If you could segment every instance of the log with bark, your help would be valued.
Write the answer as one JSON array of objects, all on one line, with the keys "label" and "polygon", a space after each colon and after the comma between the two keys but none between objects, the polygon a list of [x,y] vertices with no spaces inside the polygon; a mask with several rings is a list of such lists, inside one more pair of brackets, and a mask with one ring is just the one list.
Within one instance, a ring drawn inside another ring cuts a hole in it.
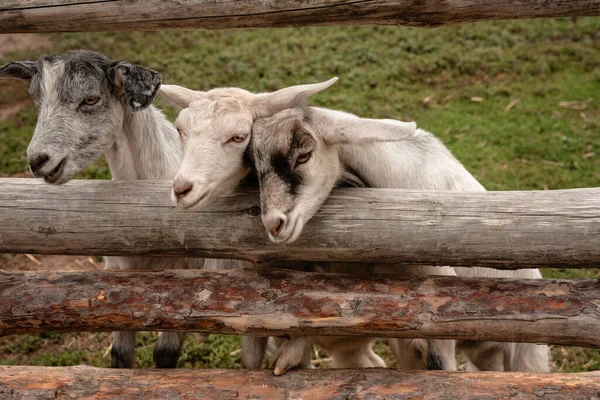
[{"label": "log with bark", "polygon": [[102,369],[85,366],[69,367],[44,367],[0,366],[0,398],[13,400],[91,398],[98,400],[119,399],[137,400],[170,399],[262,399],[279,400],[306,399],[321,400],[344,399],[481,399],[560,400],[597,399],[600,392],[600,372],[569,374],[541,374],[492,372],[482,373],[452,373],[437,371],[420,371],[404,372],[388,369],[338,370],[297,370],[276,378],[270,371],[226,370],[142,370]]},{"label": "log with bark", "polygon": [[131,181],[77,181],[58,187],[33,179],[0,179],[0,252],[87,255],[177,255],[248,259],[254,261],[282,260],[313,261],[383,262],[434,265],[490,266],[497,268],[528,268],[540,266],[565,267],[591,267],[600,265],[600,188],[548,191],[462,193],[446,191],[409,191],[385,189],[337,189],[309,223],[299,241],[287,246],[270,244],[261,221],[258,195],[253,192],[239,192],[218,198],[211,204],[197,211],[176,210],[170,203],[171,182]]},{"label": "log with bark", "polygon": [[600,0],[521,0],[516,2],[508,0],[468,1],[455,0],[403,1],[384,0],[374,1],[336,0],[284,0],[270,1],[258,0],[232,1],[192,0],[174,2],[159,0],[14,0],[5,2],[0,7],[0,33],[86,31],[134,31],[177,29],[214,29],[340,25],[363,25],[372,24],[421,26],[430,27],[485,20],[589,16],[600,15]]},{"label": "log with bark", "polygon": [[474,279],[450,277],[413,277],[407,278],[327,273],[310,273],[271,269],[217,271],[175,270],[160,272],[115,272],[111,271],[53,272],[0,272],[0,335],[57,331],[61,332],[134,330],[173,331],[194,331],[215,333],[269,335],[362,335],[380,337],[428,337],[450,339],[539,342],[592,347],[600,347],[600,321],[598,308],[600,303],[600,285],[597,279],[563,280]]}]

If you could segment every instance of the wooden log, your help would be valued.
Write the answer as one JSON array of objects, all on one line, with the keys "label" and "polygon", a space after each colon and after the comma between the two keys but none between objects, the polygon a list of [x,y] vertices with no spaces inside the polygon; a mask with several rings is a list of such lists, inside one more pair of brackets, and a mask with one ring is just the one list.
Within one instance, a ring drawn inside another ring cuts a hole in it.
[{"label": "wooden log", "polygon": [[271,335],[356,335],[415,338],[419,337],[503,341],[542,342],[600,348],[598,308],[600,303],[599,282],[595,279],[567,280],[535,280],[475,279],[448,277],[395,278],[367,275],[361,276],[327,273],[306,273],[274,269],[217,271],[175,270],[163,272],[114,272],[110,271],[54,272],[0,272],[0,336],[15,334],[55,331],[68,332],[130,330],[196,331],[213,333]]},{"label": "wooden log", "polygon": [[340,25],[364,25],[371,24],[420,26],[431,27],[485,20],[587,16],[600,15],[600,0],[522,0],[517,2],[508,0],[492,0],[484,2],[455,0],[443,1],[396,1],[390,0],[368,1],[344,0],[289,0],[267,1],[262,0],[230,1],[191,0],[173,2],[160,0],[69,0],[16,0],[0,5],[0,33],[34,32],[95,31],[139,31],[173,29],[214,29]]},{"label": "wooden log", "polygon": [[245,259],[259,262],[284,260],[406,263],[432,265],[490,266],[496,268],[528,268],[540,266],[561,267],[591,267],[600,265],[600,188],[552,191],[462,193],[446,191],[425,192],[379,189],[337,189],[306,227],[299,241],[287,246],[270,244],[261,221],[258,195],[251,192],[240,192],[222,197],[200,210],[191,212],[175,209],[169,202],[171,182],[131,181],[74,181],[64,186],[52,186],[35,179],[0,179],[0,252],[17,253],[120,255],[179,255]]},{"label": "wooden log", "polygon": [[513,398],[539,400],[548,399],[557,400],[596,399],[600,390],[600,372],[569,374],[543,374],[495,372],[453,373],[438,371],[415,371],[405,372],[389,369],[342,370],[334,369],[293,371],[278,377],[265,370],[161,370],[103,369],[86,366],[66,367],[46,367],[0,366],[0,397],[13,400],[78,398],[143,400],[152,399],[268,399],[272,400],[313,399],[317,400],[346,399],[482,399],[488,400]]}]

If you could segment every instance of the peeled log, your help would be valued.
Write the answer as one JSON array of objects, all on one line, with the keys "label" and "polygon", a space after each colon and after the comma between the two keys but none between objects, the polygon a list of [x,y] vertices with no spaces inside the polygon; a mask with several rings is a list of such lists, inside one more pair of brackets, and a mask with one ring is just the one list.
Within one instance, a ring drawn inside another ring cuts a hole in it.
[{"label": "peeled log", "polygon": [[240,258],[259,262],[266,261],[382,262],[433,265],[487,266],[497,268],[567,267],[582,268],[600,266],[600,188],[547,191],[461,193],[449,191],[415,191],[384,189],[336,189],[307,225],[301,238],[293,244],[282,246],[269,242],[260,217],[259,199],[255,192],[238,192],[223,196],[199,210],[185,211],[175,209],[170,202],[171,181],[94,181],[76,180],[60,187],[46,184],[41,179],[0,179],[0,252],[87,255],[141,255],[225,258]]},{"label": "peeled log", "polygon": [[0,33],[75,31],[137,31],[175,29],[222,29],[260,27],[290,27],[324,25],[364,25],[368,24],[426,26],[436,26],[485,20],[588,16],[600,15],[600,2],[596,0],[498,0],[476,1],[451,0],[441,1],[400,1],[388,0],[368,1],[346,0],[279,0],[275,1],[255,0],[234,1],[190,0],[176,2],[160,0],[10,0],[0,5]]},{"label": "peeled log", "polygon": [[67,367],[44,367],[0,366],[0,398],[8,398],[12,400],[86,398],[101,400],[124,398],[129,400],[168,399],[284,399],[288,400],[297,399],[325,400],[338,399],[481,399],[491,400],[512,398],[522,400],[533,399],[571,400],[580,399],[597,399],[600,392],[600,372],[570,374],[484,373],[452,373],[437,371],[422,371],[404,372],[388,369],[350,370],[305,370],[293,371],[277,378],[270,371],[226,370],[145,370],[101,369],[87,366]]},{"label": "peeled log", "polygon": [[58,331],[64,332],[132,330],[141,331],[194,331],[215,333],[269,335],[357,335],[383,337],[424,337],[502,341],[540,342],[600,348],[600,321],[598,307],[600,300],[600,286],[597,279],[551,280],[474,279],[447,277],[394,278],[368,275],[363,276],[327,273],[307,273],[273,269],[217,271],[177,270],[158,272],[0,272],[0,335]]}]

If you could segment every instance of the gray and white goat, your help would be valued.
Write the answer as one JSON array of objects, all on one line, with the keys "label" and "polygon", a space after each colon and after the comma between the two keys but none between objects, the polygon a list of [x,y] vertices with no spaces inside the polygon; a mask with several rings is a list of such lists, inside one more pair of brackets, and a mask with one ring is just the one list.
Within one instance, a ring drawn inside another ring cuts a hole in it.
[{"label": "gray and white goat", "polygon": [[[0,78],[14,78],[30,82],[29,92],[39,111],[36,127],[27,151],[28,162],[32,173],[52,184],[64,184],[73,178],[77,173],[102,155],[106,156],[114,180],[161,180],[172,179],[179,168],[181,157],[181,148],[176,128],[151,104],[161,84],[160,73],[131,63],[110,60],[99,53],[81,50],[57,55],[46,55],[35,61],[12,62],[0,67]],[[205,260],[164,257],[111,257],[105,257],[106,269],[134,270],[139,269],[158,270],[172,268],[202,268]],[[160,337],[154,349],[154,361],[158,367],[172,368],[176,366],[185,334],[165,331]],[[113,367],[130,368],[134,365],[135,332],[115,332],[111,354]],[[228,264],[211,260],[212,265]]]},{"label": "gray and white goat", "polygon": [[[347,113],[314,107],[295,106],[269,117],[257,119],[253,125],[252,136],[247,152],[260,182],[262,217],[269,236],[274,242],[287,243],[295,241],[300,235],[306,222],[313,216],[323,203],[336,183],[346,174],[356,175],[367,187],[427,190],[484,191],[483,187],[435,136],[418,128],[413,134],[399,123],[388,120],[367,120]],[[491,370],[549,372],[549,346],[525,343],[508,343],[464,341],[457,344],[470,360],[470,369]],[[528,278],[542,278],[538,269],[510,271],[481,268],[455,268],[457,276]],[[400,351],[406,342],[398,342],[393,346],[396,351]],[[425,274],[429,272],[411,269],[414,273]]]},{"label": "gray and white goat", "polygon": [[[172,196],[173,202],[184,209],[199,208],[210,199],[235,187],[250,171],[249,165],[244,159],[250,139],[253,122],[258,118],[270,116],[284,109],[293,108],[302,103],[312,94],[324,89],[334,83],[335,79],[319,84],[294,86],[271,93],[256,94],[237,88],[219,88],[204,92],[195,91],[175,85],[162,85],[161,95],[170,104],[180,110],[176,125],[184,144],[184,154],[181,167],[174,181]],[[373,338],[307,337],[297,337],[289,341],[282,342],[274,357],[275,374],[284,372],[292,367],[307,366],[312,345],[317,342],[326,347],[332,355],[334,367],[365,367],[384,366],[383,362],[372,350]],[[446,346],[440,346],[433,340],[430,347],[426,341],[408,341],[403,345],[407,352],[402,358],[407,368],[436,368],[455,369],[453,341],[438,341]],[[248,359],[258,362],[264,352],[265,340],[251,337],[244,337],[242,349],[243,366],[249,367]],[[342,179],[345,183],[361,185],[357,176],[349,174]],[[356,269],[356,264],[342,267],[337,266],[337,272],[351,272]],[[454,274],[450,267],[434,271],[443,273]],[[415,124],[404,124],[403,129],[413,131]],[[289,263],[269,266],[290,267]],[[308,265],[308,269],[324,267],[317,265]]]}]

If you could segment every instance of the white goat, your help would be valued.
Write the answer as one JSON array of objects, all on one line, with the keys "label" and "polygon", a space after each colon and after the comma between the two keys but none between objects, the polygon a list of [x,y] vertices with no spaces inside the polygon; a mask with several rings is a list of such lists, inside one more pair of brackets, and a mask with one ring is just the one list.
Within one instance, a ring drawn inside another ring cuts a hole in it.
[{"label": "white goat", "polygon": [[[328,196],[335,183],[345,174],[355,175],[369,187],[428,190],[485,191],[480,183],[471,175],[439,140],[429,133],[419,129],[413,134],[400,123],[387,120],[374,120],[362,119],[347,113],[320,108],[298,106],[281,111],[274,116],[256,119],[248,152],[256,171],[260,184],[263,221],[270,238],[277,242],[290,243],[298,238],[305,224],[315,213]],[[466,342],[458,343],[471,362],[470,369],[547,372],[549,368],[549,352],[547,346],[527,343]],[[457,276],[529,278],[542,278],[538,269],[505,271],[483,268],[455,268]],[[397,351],[403,348],[401,344],[393,347]],[[391,139],[400,141],[378,144]]]},{"label": "white goat", "polygon": [[[29,165],[34,175],[54,184],[65,184],[79,171],[104,153],[114,180],[151,180],[172,179],[179,168],[181,157],[181,150],[177,132],[160,111],[150,105],[161,84],[160,74],[143,67],[125,62],[113,61],[98,53],[87,51],[74,51],[63,54],[43,56],[37,61],[12,62],[0,68],[0,77],[31,81],[29,91],[39,111],[35,132],[27,150]],[[171,268],[201,268],[204,260],[160,257],[105,257],[106,269],[133,270],[137,269],[156,270]],[[154,348],[154,361],[158,367],[175,368],[185,335],[174,332],[164,332]],[[111,354],[113,367],[130,368],[134,365],[135,332],[115,332]],[[211,260],[210,267],[227,266],[228,262]]]},{"label": "white goat", "polygon": [[[200,207],[210,199],[235,187],[249,172],[248,164],[244,162],[244,156],[249,140],[253,122],[258,117],[270,116],[281,110],[295,106],[307,99],[309,95],[332,85],[334,80],[321,84],[296,86],[265,94],[254,94],[238,88],[219,88],[204,93],[172,85],[162,85],[160,94],[170,104],[180,110],[176,123],[184,145],[184,154],[181,167],[174,181],[172,199],[174,203],[185,209]],[[383,366],[383,362],[372,350],[373,338],[342,338],[322,337],[316,338],[298,337],[291,341],[283,342],[275,356],[275,373],[279,374],[295,366],[306,366],[312,345],[315,341],[326,347],[332,355],[334,367],[362,367]],[[408,350],[405,358],[407,367],[424,368],[429,363],[430,368],[455,369],[453,341],[446,341],[446,348],[451,347],[448,351],[438,351],[441,355],[433,354],[429,356],[429,350],[444,349],[433,341],[431,346],[417,341],[409,341],[412,345],[405,345]],[[248,358],[257,360],[264,351],[265,342],[251,337],[244,337],[242,349],[242,360]],[[347,173],[341,180],[352,185],[361,184],[357,177]],[[435,270],[453,274],[450,268]],[[347,266],[344,272],[352,271],[357,266]],[[290,267],[289,263],[278,266]],[[243,361],[243,365],[248,366],[248,362]]]}]

